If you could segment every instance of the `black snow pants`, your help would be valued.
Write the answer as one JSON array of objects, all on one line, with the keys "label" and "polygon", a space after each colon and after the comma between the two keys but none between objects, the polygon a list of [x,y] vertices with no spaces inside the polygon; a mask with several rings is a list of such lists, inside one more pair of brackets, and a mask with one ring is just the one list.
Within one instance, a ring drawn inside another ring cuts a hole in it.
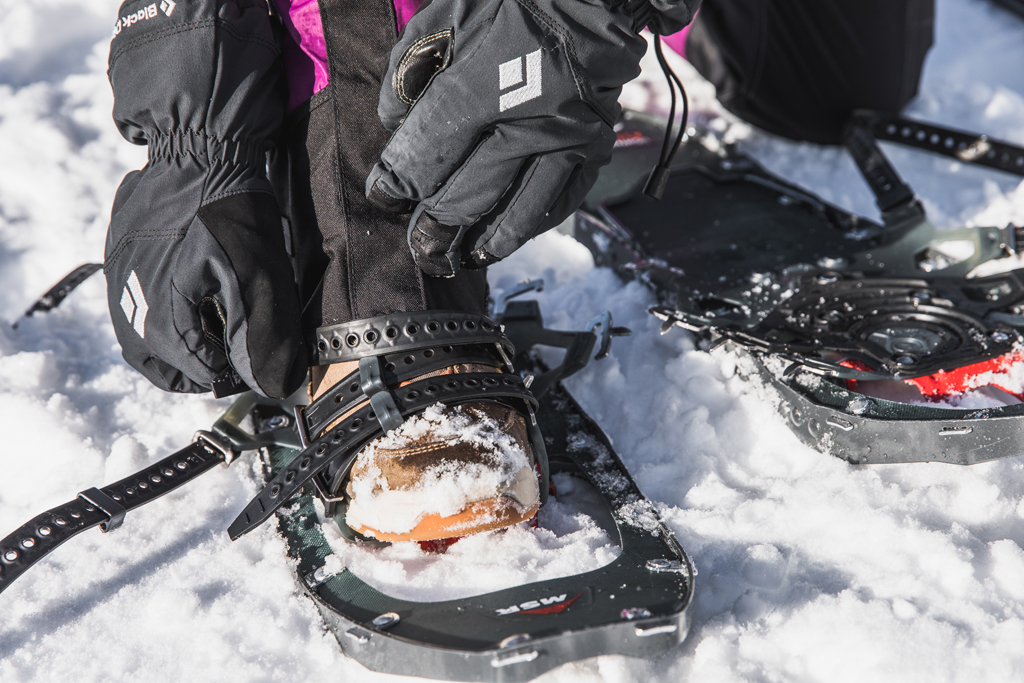
[{"label": "black snow pants", "polygon": [[924,60],[933,38],[934,0],[704,0],[686,42],[686,56],[699,72],[716,86],[719,101],[730,111],[762,129],[785,137],[825,144],[839,144],[844,123],[852,111],[863,107],[896,114],[916,95]]},{"label": "black snow pants", "polygon": [[303,311],[302,324],[307,334],[318,327],[395,312],[440,309],[485,313],[487,289],[485,270],[462,270],[453,278],[425,277],[414,263],[406,240],[410,214],[388,214],[373,207],[364,196],[364,182],[389,138],[375,111],[391,50],[398,38],[393,0],[319,0],[331,79],[328,85],[290,114],[284,125],[281,143],[269,166],[281,208],[289,222]]}]

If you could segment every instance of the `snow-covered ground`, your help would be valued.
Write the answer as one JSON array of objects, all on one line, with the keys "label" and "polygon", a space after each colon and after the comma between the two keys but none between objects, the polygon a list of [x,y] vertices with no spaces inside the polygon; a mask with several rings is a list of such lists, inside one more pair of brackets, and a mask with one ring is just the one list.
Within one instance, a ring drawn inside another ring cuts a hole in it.
[{"label": "snow-covered ground", "polygon": [[[659,337],[658,322],[644,312],[653,297],[637,284],[623,285],[569,238],[552,232],[491,270],[497,290],[528,277],[544,277],[548,285],[540,297],[548,324],[568,330],[606,308],[635,335],[617,340],[610,357],[570,380],[569,388],[611,436],[620,455],[695,561],[700,573],[691,634],[683,646],[653,662],[606,656],[561,667],[543,681],[1013,681],[1024,677],[1024,458],[965,468],[938,464],[854,467],[803,447],[755,389],[734,376],[729,360],[701,353],[681,330]],[[93,278],[53,313],[10,326],[36,297],[79,262],[100,260],[112,196],[122,175],[145,162],[144,150],[125,143],[112,127],[104,61],[117,0],[0,0],[0,415],[6,428],[0,455],[0,535],[85,488],[114,481],[184,445],[224,409],[224,401],[161,393],[123,363],[110,326],[101,277]],[[124,527],[111,535],[91,531],[71,541],[0,595],[0,681],[192,681],[407,680],[375,675],[342,656],[311,603],[298,595],[282,541],[268,525],[232,544],[223,530],[259,487],[251,456],[130,515]],[[982,0],[939,0],[936,41],[912,115],[1024,144],[1024,22]],[[427,598],[434,578],[468,577],[484,587],[537,576],[537,572],[571,573],[614,556],[599,532],[569,511],[552,509],[547,536],[518,530],[490,544],[481,536],[438,560],[408,549],[347,560],[353,567]],[[1024,223],[1024,187],[1016,179],[889,147],[894,164],[922,196],[938,225]],[[838,150],[782,142],[727,119],[727,132],[773,170],[848,208],[873,215],[873,200],[848,157]],[[644,82],[624,95],[632,106],[664,106],[660,72],[649,68]],[[696,109],[715,109],[712,90],[684,64],[679,66]]]}]

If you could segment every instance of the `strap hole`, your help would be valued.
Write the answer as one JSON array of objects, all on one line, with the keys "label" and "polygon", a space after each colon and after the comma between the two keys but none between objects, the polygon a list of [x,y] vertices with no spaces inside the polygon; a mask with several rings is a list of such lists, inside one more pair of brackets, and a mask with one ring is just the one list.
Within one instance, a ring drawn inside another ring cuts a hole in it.
[{"label": "strap hole", "polygon": [[45,525],[40,527],[37,531],[38,534],[45,537],[51,535],[52,531],[51,527]]},{"label": "strap hole", "polygon": [[322,352],[326,351],[328,347],[327,342],[324,340],[320,340],[317,345],[318,350]]},{"label": "strap hole", "polygon": [[162,477],[158,474],[154,474],[150,476],[150,481],[156,484],[160,483],[162,481]]},{"label": "strap hole", "polygon": [[419,331],[419,327],[416,323],[411,323],[407,325],[406,330],[406,335],[412,336],[416,335]]},{"label": "strap hole", "polygon": [[345,340],[347,345],[350,347],[354,347],[358,345],[360,341],[359,337],[356,333],[351,333],[347,335]]},{"label": "strap hole", "polygon": [[388,339],[394,339],[398,336],[398,332],[397,328],[393,327],[389,327],[385,329],[384,335]]},{"label": "strap hole", "polygon": [[440,329],[440,324],[436,321],[429,321],[426,326],[426,330],[431,333],[437,333]]},{"label": "strap hole", "polygon": [[440,388],[435,385],[429,385],[425,388],[425,392],[428,394],[432,394],[436,393],[439,389]]},{"label": "strap hole", "polygon": [[59,526],[66,526],[67,524],[67,520],[62,517],[56,517],[53,522]]},{"label": "strap hole", "polygon": [[341,339],[336,337],[331,340],[331,344],[332,348],[337,349],[335,350],[340,349],[341,345]]},{"label": "strap hole", "polygon": [[394,371],[396,367],[394,363],[387,363],[385,367],[385,371],[389,372],[393,372]]},{"label": "strap hole", "polygon": [[276,498],[280,494],[281,490],[281,486],[275,483],[271,488],[269,493],[271,498]]},{"label": "strap hole", "polygon": [[311,463],[311,459],[308,455],[302,459],[299,465],[300,469],[307,469]]},{"label": "strap hole", "polygon": [[445,385],[448,389],[452,390],[456,389],[460,386],[460,382],[453,380],[449,380]]},{"label": "strap hole", "polygon": [[488,332],[493,330],[493,325],[489,322],[485,321],[481,323],[481,327],[486,331],[488,331]]},{"label": "strap hole", "polygon": [[449,331],[453,332],[459,330],[459,323],[454,320],[448,320],[445,324],[445,328]]},{"label": "strap hole", "polygon": [[352,421],[350,428],[351,431],[355,431],[359,429],[362,425],[362,418],[357,418]]},{"label": "strap hole", "polygon": [[484,384],[488,386],[495,386],[499,383],[496,379],[492,378],[485,378],[483,381]]},{"label": "strap hole", "polygon": [[434,353],[433,349],[428,349],[422,352],[425,358],[429,358],[433,357]]},{"label": "strap hole", "polygon": [[358,382],[352,382],[349,387],[349,391],[350,393],[354,393],[359,392],[360,388],[360,386]]},{"label": "strap hole", "polygon": [[415,357],[412,355],[407,355],[403,360],[405,364],[409,365],[415,362]]},{"label": "strap hole", "polygon": [[407,399],[410,400],[416,400],[420,395],[418,391],[414,390],[410,391],[407,395]]},{"label": "strap hole", "polygon": [[475,379],[469,379],[465,380],[465,385],[469,387],[476,388],[479,384],[479,382]]},{"label": "strap hole", "polygon": [[294,480],[295,476],[295,472],[294,471],[290,471],[286,474],[285,479],[286,483],[290,483]]},{"label": "strap hole", "polygon": [[340,432],[335,432],[335,433],[332,438],[332,442],[339,443],[342,439],[343,438]]},{"label": "strap hole", "polygon": [[364,340],[369,344],[375,344],[379,338],[378,334],[376,330],[369,330],[363,334]]},{"label": "strap hole", "polygon": [[463,323],[466,329],[471,331],[476,329],[476,324],[473,320],[468,320]]},{"label": "strap hole", "polygon": [[315,452],[316,452],[317,455],[322,455],[326,452],[327,448],[327,444],[321,443],[317,448]]},{"label": "strap hole", "polygon": [[162,470],[162,474],[166,477],[171,477],[175,474],[171,468],[165,468]]},{"label": "strap hole", "polygon": [[19,553],[15,550],[7,550],[4,555],[4,559],[9,562],[12,562],[18,559]]},{"label": "strap hole", "polygon": [[21,541],[22,546],[27,549],[34,547],[35,543],[34,539],[30,538],[26,538]]},{"label": "strap hole", "polygon": [[446,353],[450,353],[453,351],[453,347],[449,345],[442,347],[443,352]]}]

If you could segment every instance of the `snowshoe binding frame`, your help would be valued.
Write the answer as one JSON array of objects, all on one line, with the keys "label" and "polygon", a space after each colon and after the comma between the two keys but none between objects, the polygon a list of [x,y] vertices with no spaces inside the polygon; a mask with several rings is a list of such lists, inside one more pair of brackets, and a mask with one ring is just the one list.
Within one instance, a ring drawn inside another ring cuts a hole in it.
[{"label": "snowshoe binding frame", "polygon": [[[514,373],[511,358],[515,349],[497,323],[483,315],[446,311],[428,311],[387,315],[318,328],[311,355],[321,364],[359,360],[358,369],[337,383],[307,407],[295,410],[296,422],[305,449],[271,479],[228,528],[233,540],[259,526],[307,483],[313,483],[328,512],[350,540],[367,540],[344,523],[346,501],[342,490],[358,454],[369,442],[401,425],[405,418],[439,402],[452,406],[472,401],[492,401],[514,408],[524,417],[541,475],[541,504],[546,501],[549,472],[543,439],[538,431],[535,413],[538,404],[530,390],[528,381]],[[480,372],[420,379],[424,374],[460,363],[471,363],[503,368],[503,372]]]},{"label": "snowshoe binding frame", "polygon": [[884,220],[880,223],[849,213],[776,176],[699,125],[691,125],[668,178],[663,201],[653,201],[641,192],[644,171],[653,164],[664,121],[648,115],[627,111],[620,127],[616,153],[576,218],[570,233],[590,249],[596,262],[649,285],[663,302],[650,311],[664,321],[663,334],[677,325],[695,333],[713,349],[728,348],[753,362],[739,364],[740,371],[760,378],[779,394],[778,408],[796,434],[809,445],[855,463],[941,461],[965,465],[1019,454],[1024,444],[1020,428],[1021,404],[982,410],[959,410],[870,398],[855,392],[856,382],[866,380],[926,381],[944,372],[967,369],[989,370],[1020,348],[1024,326],[1024,269],[973,279],[967,275],[981,264],[1016,254],[1023,229],[1014,226],[937,230],[928,220],[918,199],[885,157],[876,140],[895,142],[1005,172],[1024,175],[1024,149],[982,136],[862,110],[854,115],[846,129],[846,146],[875,195]]}]

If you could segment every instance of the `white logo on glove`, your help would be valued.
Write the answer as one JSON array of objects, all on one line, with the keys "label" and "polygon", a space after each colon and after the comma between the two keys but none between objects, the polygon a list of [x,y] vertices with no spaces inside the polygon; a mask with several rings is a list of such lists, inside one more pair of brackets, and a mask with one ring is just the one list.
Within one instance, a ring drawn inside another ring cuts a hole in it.
[{"label": "white logo on glove", "polygon": [[505,90],[524,82],[523,63],[525,59],[525,84],[516,89],[501,95],[499,101],[499,111],[503,112],[530,100],[540,97],[542,93],[542,85],[541,62],[542,51],[539,49],[527,55],[510,60],[499,65],[499,90]]},{"label": "white logo on glove", "polygon": [[140,337],[144,339],[145,325],[145,319],[148,312],[148,305],[144,297],[139,280],[134,270],[129,275],[121,297],[120,304],[128,320]]}]

